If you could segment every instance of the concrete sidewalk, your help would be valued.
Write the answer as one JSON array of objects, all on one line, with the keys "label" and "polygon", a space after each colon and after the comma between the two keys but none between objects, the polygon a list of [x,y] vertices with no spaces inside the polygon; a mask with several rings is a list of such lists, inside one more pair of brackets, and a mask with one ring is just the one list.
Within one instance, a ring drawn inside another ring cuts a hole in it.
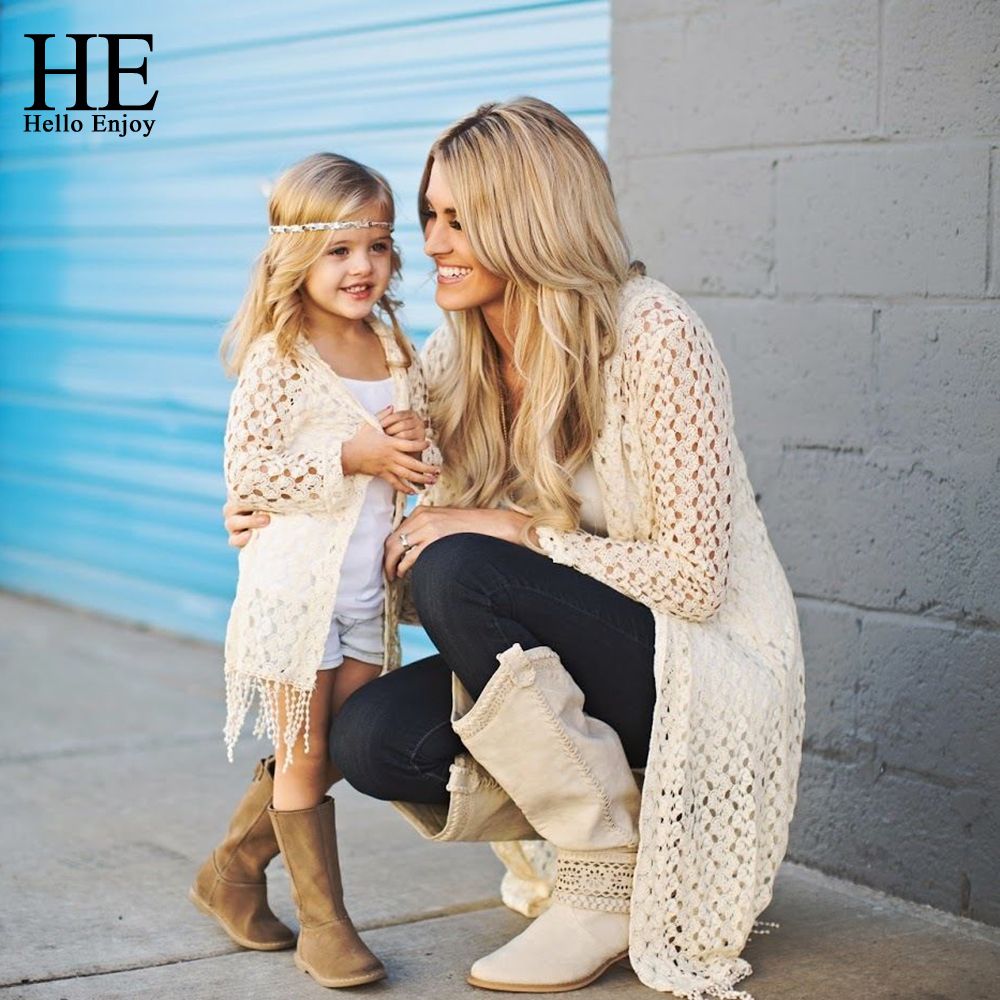
[{"label": "concrete sidewalk", "polygon": [[[220,835],[264,745],[244,738],[235,765],[227,764],[220,736],[223,716],[220,649],[149,632],[7,594],[0,594],[0,628],[4,685],[0,739],[2,943],[0,999],[157,998],[268,1000],[332,996],[293,966],[291,953],[243,952],[186,900],[185,893],[197,866]],[[744,953],[756,972],[743,985],[759,1000],[884,1000],[992,1000],[1000,995],[1000,930],[901,901],[786,862],[777,879],[775,901],[763,917],[782,923],[772,935],[753,938]],[[499,863],[485,845],[437,845],[423,842],[388,805],[337,789],[342,864],[351,914],[389,970],[389,980],[355,991],[358,995],[415,998],[487,997],[464,982],[470,963],[527,925],[498,901]],[[627,967],[618,967],[585,992],[589,999],[654,997]],[[271,868],[271,900],[280,917],[293,922],[288,879],[278,863]]]}]

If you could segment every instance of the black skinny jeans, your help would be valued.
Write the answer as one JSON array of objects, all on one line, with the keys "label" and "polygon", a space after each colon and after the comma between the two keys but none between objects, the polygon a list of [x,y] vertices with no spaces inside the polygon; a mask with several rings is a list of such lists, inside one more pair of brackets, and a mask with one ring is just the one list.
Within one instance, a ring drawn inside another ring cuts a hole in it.
[{"label": "black skinny jeans", "polygon": [[445,804],[450,763],[464,748],[451,727],[451,673],[455,672],[471,695],[476,699],[498,667],[497,655],[517,642],[526,650],[542,645],[552,647],[585,695],[585,712],[613,726],[621,740],[631,767],[643,767],[646,763],[655,698],[653,669],[654,621],[650,609],[575,569],[558,564],[524,546],[481,534],[459,533],[434,541],[420,554],[410,571],[412,596],[422,624],[440,654],[408,664],[365,685],[347,700],[332,727],[330,753],[352,787],[378,799]]}]

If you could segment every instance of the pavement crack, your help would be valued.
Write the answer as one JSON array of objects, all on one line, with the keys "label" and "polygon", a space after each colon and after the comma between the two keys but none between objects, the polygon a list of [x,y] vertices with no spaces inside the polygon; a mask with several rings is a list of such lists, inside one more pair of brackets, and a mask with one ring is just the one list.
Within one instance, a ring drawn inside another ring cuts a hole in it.
[{"label": "pavement crack", "polygon": [[[55,975],[0,982],[0,991],[54,982],[67,982],[72,980],[114,975],[199,962],[243,953],[245,949],[234,947],[229,949],[187,957],[174,958],[158,961],[130,964],[90,971],[71,972]],[[416,924],[468,913],[503,908],[503,902],[495,897],[402,916],[385,920],[357,923],[357,929],[365,933],[410,924]]]},{"label": "pavement crack", "polygon": [[0,990],[5,990],[55,982],[64,982],[73,980],[97,977],[191,963],[241,953],[244,949],[233,947],[232,949],[191,957],[174,958],[161,961],[131,964],[91,971],[81,971],[41,977],[29,977],[7,982],[0,982]]},{"label": "pavement crack", "polygon": [[500,899],[494,897],[489,899],[469,902],[418,913],[405,915],[387,920],[362,923],[357,924],[359,930],[369,931],[394,927],[407,924],[415,924],[445,918],[451,916],[493,909],[502,908],[504,904]]}]

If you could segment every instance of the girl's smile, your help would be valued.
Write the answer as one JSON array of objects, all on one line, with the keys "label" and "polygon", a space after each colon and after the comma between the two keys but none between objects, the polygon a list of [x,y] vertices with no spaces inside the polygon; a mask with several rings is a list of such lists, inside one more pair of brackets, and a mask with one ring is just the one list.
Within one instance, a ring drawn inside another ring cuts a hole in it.
[{"label": "girl's smile", "polygon": [[[302,287],[306,314],[313,332],[343,328],[344,322],[355,324],[364,320],[387,290],[392,276],[393,242],[389,233],[382,228],[336,231],[323,253],[308,270]],[[369,206],[359,214],[364,219],[381,219],[383,214],[378,206]]]}]

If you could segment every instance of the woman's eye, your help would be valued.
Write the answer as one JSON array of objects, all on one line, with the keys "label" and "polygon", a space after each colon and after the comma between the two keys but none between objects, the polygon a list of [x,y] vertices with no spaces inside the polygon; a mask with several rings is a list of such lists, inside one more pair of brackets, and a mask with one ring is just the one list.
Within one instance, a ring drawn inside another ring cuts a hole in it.
[{"label": "woman's eye", "polygon": [[452,228],[456,230],[461,231],[462,227],[460,222],[457,220],[452,220],[449,224]]}]

